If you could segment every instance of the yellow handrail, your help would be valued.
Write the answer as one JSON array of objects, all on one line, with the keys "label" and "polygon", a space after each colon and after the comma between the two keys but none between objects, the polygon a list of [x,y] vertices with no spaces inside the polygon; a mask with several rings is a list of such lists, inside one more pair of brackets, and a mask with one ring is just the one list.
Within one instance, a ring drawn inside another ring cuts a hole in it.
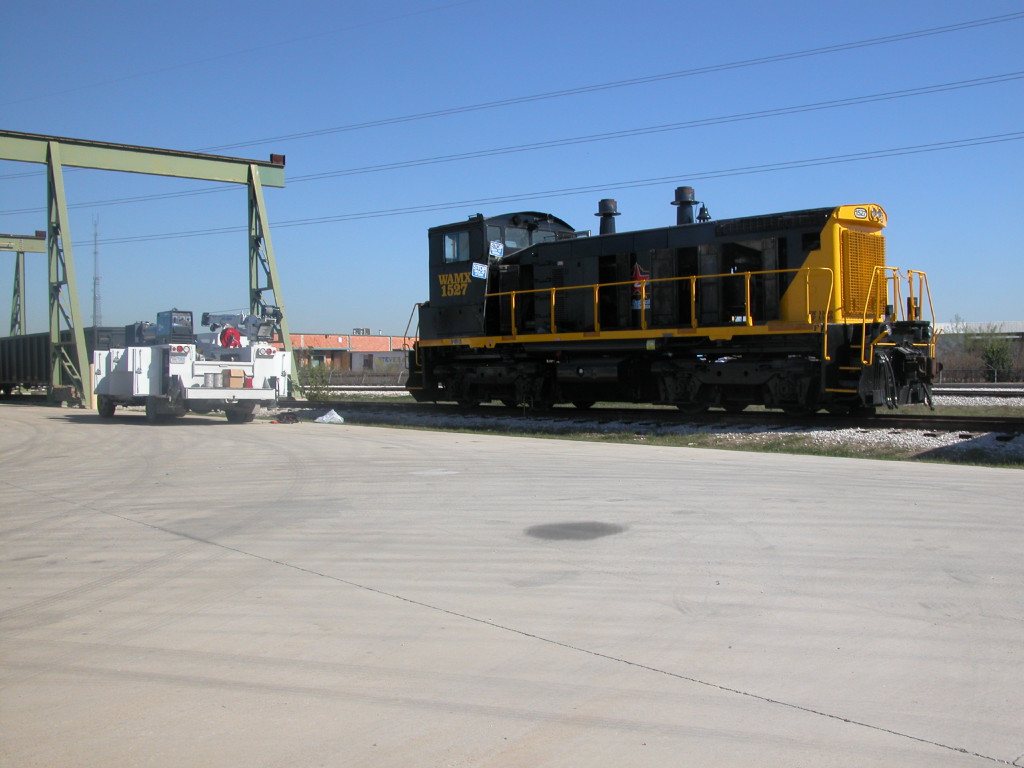
[{"label": "yellow handrail", "polygon": [[[889,333],[884,328],[877,337],[867,344],[867,326],[869,314],[869,306],[873,296],[875,301],[874,312],[870,315],[872,322],[876,321],[883,313],[879,311],[878,301],[882,290],[875,284],[878,282],[887,287],[888,276],[886,272],[894,272],[898,271],[896,267],[876,266],[872,272],[864,302],[864,306],[861,315],[862,328],[861,333],[861,364],[867,366],[874,357],[874,347]],[[870,348],[870,356],[865,355]]]},{"label": "yellow handrail", "polygon": [[[754,327],[751,281],[756,276],[790,274],[803,275],[806,323],[811,326],[821,323],[823,331],[832,312],[832,296],[835,282],[833,270],[826,267],[803,268],[756,271],[658,278],[646,277],[639,281],[631,279],[623,281],[496,292],[486,294],[487,299],[509,296],[509,326],[512,338],[519,337],[516,321],[517,297],[535,294],[545,294],[549,295],[548,306],[549,333],[557,333],[556,314],[558,295],[571,291],[590,290],[592,294],[592,327],[594,332],[601,331],[599,300],[601,289],[631,286],[638,288],[640,330],[648,330],[648,317],[647,298],[650,284],[667,284],[688,281],[690,288],[690,326],[694,329],[701,327],[697,315],[697,280],[731,278],[744,279],[744,326]],[[812,273],[824,273],[828,275],[828,288],[823,308],[812,307],[811,293]]]},{"label": "yellow handrail", "polygon": [[[918,290],[917,295],[919,299],[927,298],[928,313],[932,323],[933,328],[933,332],[930,337],[927,346],[929,356],[934,358],[937,340],[940,331],[935,328],[935,314],[927,274],[922,271],[916,270],[907,270],[907,279],[911,286],[910,290],[912,296],[913,290],[913,277],[917,277]],[[922,320],[919,304],[917,310],[917,317],[913,319]]]},{"label": "yellow handrail", "polygon": [[[869,316],[868,311],[872,295],[874,294],[876,303],[875,314],[871,316],[874,322],[884,316],[885,312],[879,312],[877,303],[881,293],[874,293],[876,278],[881,274],[880,282],[887,286],[891,280],[892,286],[893,312],[900,319],[911,321],[922,321],[920,299],[927,295],[928,310],[933,326],[935,321],[935,314],[926,273],[919,270],[908,270],[905,275],[898,267],[876,266],[873,271],[862,315],[861,350],[861,363],[868,366],[874,359],[875,347],[885,344],[882,340],[890,334],[885,327],[869,344],[867,340],[866,331]],[[908,294],[906,307],[902,304],[900,288],[902,278],[907,280]],[[937,333],[933,333],[928,344],[929,356],[934,357]],[[917,277],[917,290],[915,294],[914,280]]]}]

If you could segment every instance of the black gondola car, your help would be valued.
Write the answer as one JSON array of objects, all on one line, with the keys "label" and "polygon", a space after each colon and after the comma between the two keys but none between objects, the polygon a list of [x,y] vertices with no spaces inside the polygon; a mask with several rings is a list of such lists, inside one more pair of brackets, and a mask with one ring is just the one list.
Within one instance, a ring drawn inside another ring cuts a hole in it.
[{"label": "black gondola car", "polygon": [[599,401],[669,404],[697,412],[713,406],[736,412],[753,403],[798,414],[824,409],[837,413],[912,403],[930,403],[930,386],[937,369],[931,321],[924,319],[921,305],[931,307],[926,277],[921,271],[902,272],[885,264],[885,211],[878,205],[852,205],[712,221],[703,205],[695,220],[692,187],[676,189],[677,225],[663,228],[615,233],[616,201],[600,201],[601,235],[589,237],[548,213],[524,212],[484,218],[480,216],[429,230],[430,299],[419,307],[419,340],[410,353],[408,389],[418,401],[452,401],[469,406],[492,400],[543,407],[567,401],[583,408]]},{"label": "black gondola car", "polygon": [[[0,337],[0,393],[6,395],[23,388],[31,390],[50,386],[52,372],[52,362],[49,332]],[[104,350],[125,345],[125,326],[91,326],[84,329],[87,357],[91,359],[93,350]],[[60,337],[65,344],[71,342],[71,331],[63,329]]]}]

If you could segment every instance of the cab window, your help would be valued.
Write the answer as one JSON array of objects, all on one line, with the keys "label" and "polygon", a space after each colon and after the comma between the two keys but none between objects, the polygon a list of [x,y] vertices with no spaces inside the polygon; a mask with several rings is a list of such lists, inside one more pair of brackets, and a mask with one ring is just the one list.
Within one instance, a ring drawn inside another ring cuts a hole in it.
[{"label": "cab window", "polygon": [[530,243],[530,232],[525,228],[508,226],[505,229],[504,245],[507,250],[516,250],[527,247]]},{"label": "cab window", "polygon": [[446,233],[444,237],[444,257],[445,263],[452,263],[456,262],[469,261],[471,257],[470,252],[470,234],[468,230]]}]

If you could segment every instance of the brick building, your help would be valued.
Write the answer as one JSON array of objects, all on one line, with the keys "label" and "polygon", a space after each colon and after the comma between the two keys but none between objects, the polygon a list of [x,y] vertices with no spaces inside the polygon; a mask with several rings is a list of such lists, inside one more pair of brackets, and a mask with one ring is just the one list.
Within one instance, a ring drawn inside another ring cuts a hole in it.
[{"label": "brick building", "polygon": [[416,340],[416,337],[373,335],[366,329],[357,329],[362,332],[347,334],[322,334],[294,333],[290,335],[298,366],[324,366],[334,371],[357,373],[390,374],[399,375],[406,368],[406,352]]}]

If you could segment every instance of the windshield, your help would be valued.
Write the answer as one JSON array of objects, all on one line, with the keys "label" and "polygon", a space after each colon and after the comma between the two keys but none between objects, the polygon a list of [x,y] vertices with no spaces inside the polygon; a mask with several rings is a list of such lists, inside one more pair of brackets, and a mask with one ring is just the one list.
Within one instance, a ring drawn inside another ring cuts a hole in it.
[{"label": "windshield", "polygon": [[534,244],[553,241],[557,239],[557,233],[544,229],[529,229],[525,227],[507,226],[503,228],[495,225],[489,225],[487,229],[488,240],[493,243],[498,242],[502,244],[503,256]]}]

